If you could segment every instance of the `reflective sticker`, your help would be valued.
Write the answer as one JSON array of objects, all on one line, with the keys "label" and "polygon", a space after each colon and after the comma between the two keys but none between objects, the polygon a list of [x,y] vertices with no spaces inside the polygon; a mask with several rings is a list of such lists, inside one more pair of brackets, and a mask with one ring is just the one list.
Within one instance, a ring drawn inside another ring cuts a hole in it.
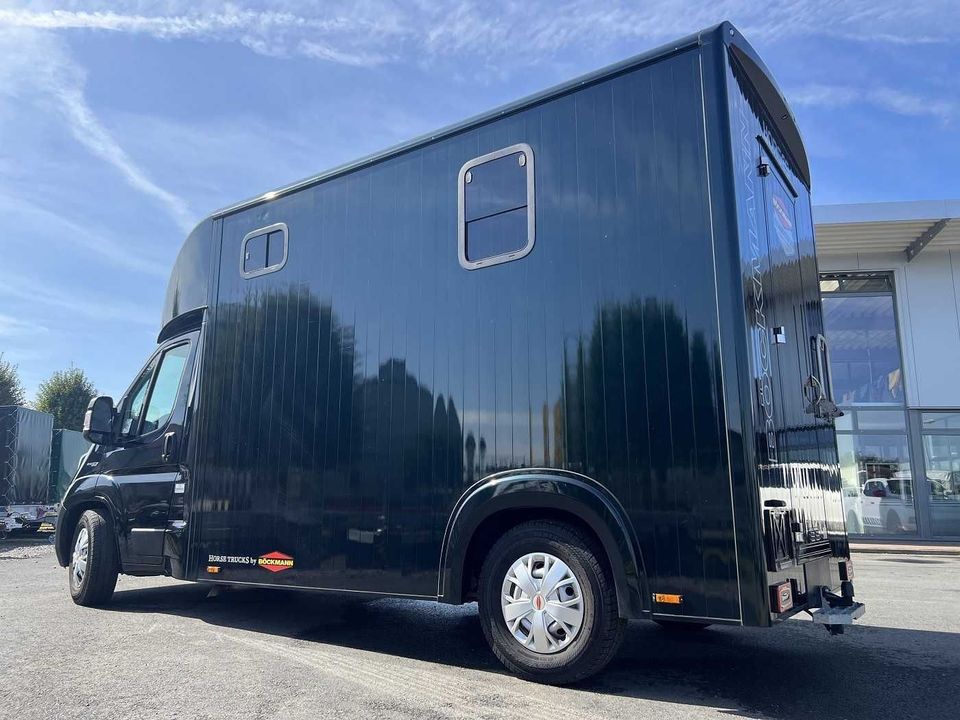
[{"label": "reflective sticker", "polygon": [[284,554],[276,551],[259,556],[257,563],[261,568],[274,573],[290,569],[294,566],[294,559],[290,556]]},{"label": "reflective sticker", "polygon": [[212,565],[224,565],[257,566],[274,573],[294,568],[294,558],[278,551],[274,551],[257,557],[253,556],[210,554],[207,558],[207,562]]}]

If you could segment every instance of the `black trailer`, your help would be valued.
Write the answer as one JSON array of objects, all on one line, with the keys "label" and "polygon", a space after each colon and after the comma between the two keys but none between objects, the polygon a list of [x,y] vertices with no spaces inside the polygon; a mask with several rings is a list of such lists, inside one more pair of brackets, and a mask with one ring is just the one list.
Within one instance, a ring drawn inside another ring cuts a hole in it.
[{"label": "black trailer", "polygon": [[667,627],[770,626],[804,609],[836,632],[864,610],[853,598],[816,264],[807,157],[791,112],[760,59],[732,25],[722,25],[423,138],[217,212],[190,233],[172,271],[157,348],[120,402],[98,397],[89,407],[86,434],[100,445],[65,497],[57,551],[77,602],[94,605],[109,599],[118,573],[158,574],[215,584],[283,587],[478,603],[482,627],[498,658],[523,677],[550,682],[572,682],[600,668],[614,655],[627,618],[651,618]]},{"label": "black trailer", "polygon": [[48,483],[53,416],[23,406],[1,406],[0,411],[0,536],[17,531],[33,531],[41,526],[50,508],[48,497]]}]

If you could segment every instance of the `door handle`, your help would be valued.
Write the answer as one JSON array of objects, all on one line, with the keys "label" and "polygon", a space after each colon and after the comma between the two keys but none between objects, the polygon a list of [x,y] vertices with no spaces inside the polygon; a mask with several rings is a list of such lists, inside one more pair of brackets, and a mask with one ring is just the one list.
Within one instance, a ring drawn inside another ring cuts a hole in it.
[{"label": "door handle", "polygon": [[164,434],[162,454],[162,461],[169,462],[171,458],[173,447],[174,449],[174,441],[176,436],[175,432],[172,431]]}]

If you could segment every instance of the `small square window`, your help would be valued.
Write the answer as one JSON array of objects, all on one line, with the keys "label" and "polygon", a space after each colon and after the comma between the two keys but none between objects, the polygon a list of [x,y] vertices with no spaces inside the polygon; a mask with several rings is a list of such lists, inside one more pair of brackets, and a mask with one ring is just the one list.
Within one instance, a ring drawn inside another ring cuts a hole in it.
[{"label": "small square window", "polygon": [[286,264],[288,247],[288,230],[286,224],[278,223],[273,225],[255,230],[246,235],[241,244],[241,274],[245,279],[280,270]]},{"label": "small square window", "polygon": [[460,265],[471,270],[507,262],[525,257],[532,249],[535,237],[534,158],[532,148],[526,144],[517,144],[471,160],[464,164],[458,176],[458,236]]},{"label": "small square window", "polygon": [[266,263],[265,267],[276,267],[281,266],[285,258],[286,250],[285,231],[274,231],[269,234],[267,238],[267,246]]},{"label": "small square window", "polygon": [[268,236],[265,234],[261,234],[248,238],[245,243],[243,259],[243,273],[248,274],[263,270],[267,265],[266,259],[267,255],[267,242]]}]

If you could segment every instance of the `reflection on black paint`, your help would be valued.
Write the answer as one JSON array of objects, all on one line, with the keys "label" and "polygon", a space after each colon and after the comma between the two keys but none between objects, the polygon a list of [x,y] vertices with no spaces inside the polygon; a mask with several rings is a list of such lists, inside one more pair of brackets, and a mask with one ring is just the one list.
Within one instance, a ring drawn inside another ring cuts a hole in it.
[{"label": "reflection on black paint", "polygon": [[[437,555],[442,529],[453,503],[470,483],[499,470],[545,464],[583,473],[602,482],[627,501],[643,542],[674,546],[682,533],[696,546],[710,529],[710,509],[723,510],[725,498],[697,476],[722,473],[716,383],[718,359],[701,332],[690,337],[676,310],[652,297],[602,305],[574,353],[561,353],[563,387],[538,408],[519,403],[514,409],[532,434],[535,419],[542,433],[543,459],[529,457],[527,443],[520,455],[490,454],[488,438],[464,427],[456,400],[413,373],[404,359],[391,356],[364,375],[356,327],[342,323],[334,309],[294,286],[286,292],[250,292],[245,301],[221,308],[220,361],[232,365],[212,373],[211,396],[221,399],[219,442],[210,448],[209,466],[219,468],[207,481],[208,510],[229,512],[207,514],[206,530],[216,536],[226,534],[235,547],[267,552],[280,536],[312,548],[310,555],[297,558],[297,572],[312,573],[316,582],[356,568],[355,584],[364,585],[361,569],[398,572],[407,577],[425,574]],[[659,551],[661,568],[679,577],[681,558]],[[683,373],[672,373],[669,354],[682,359]],[[468,415],[481,415],[480,405],[467,405]],[[722,571],[727,554],[712,554]],[[292,341],[299,353],[282,352]],[[237,512],[248,514],[238,525]]]},{"label": "reflection on black paint", "polygon": [[[203,522],[200,553],[298,552],[294,568],[279,575],[277,582],[431,595],[436,593],[440,547],[451,508],[467,486],[499,470],[544,465],[583,473],[607,485],[632,519],[652,583],[682,594],[687,614],[737,617],[736,563],[722,412],[716,298],[697,52],[683,53],[425,147],[223,218],[217,230],[223,246],[201,387],[207,422],[200,432]],[[529,142],[537,156],[537,245],[525,259],[470,273],[457,259],[457,173],[465,161],[518,142]],[[239,242],[251,230],[281,221],[289,226],[288,261],[281,271],[244,281],[238,272]],[[264,580],[262,569],[225,569],[225,576],[250,581]]]}]

